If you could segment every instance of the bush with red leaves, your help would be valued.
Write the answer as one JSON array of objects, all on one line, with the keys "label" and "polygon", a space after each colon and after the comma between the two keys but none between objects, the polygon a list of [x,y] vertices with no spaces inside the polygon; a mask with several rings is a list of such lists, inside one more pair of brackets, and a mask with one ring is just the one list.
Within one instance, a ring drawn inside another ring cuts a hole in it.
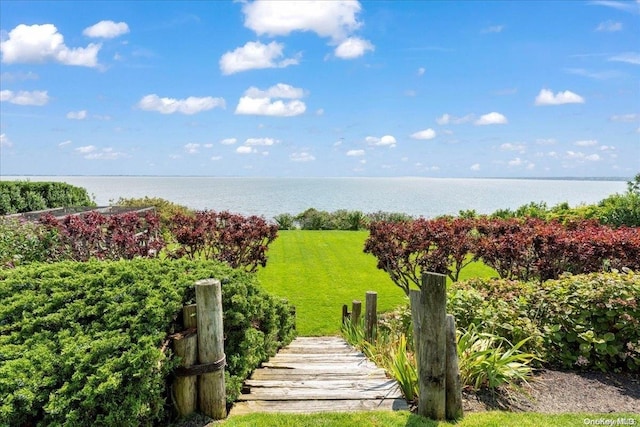
[{"label": "bush with red leaves", "polygon": [[94,210],[82,215],[69,215],[59,220],[49,213],[40,218],[40,222],[50,229],[57,230],[57,247],[53,248],[51,252],[52,261],[68,259],[78,261],[86,261],[92,258],[103,260],[132,259],[136,257],[142,257],[149,258],[156,257],[165,245],[160,233],[160,225],[158,216],[152,212],[146,212],[142,217],[134,212],[105,216]]},{"label": "bush with red leaves", "polygon": [[259,265],[265,266],[267,261],[266,253],[269,245],[277,236],[278,227],[274,224],[269,224],[264,218],[256,216],[247,217],[225,211],[219,212],[209,211],[198,211],[191,215],[183,213],[177,213],[171,218],[169,227],[170,231],[178,246],[170,255],[175,258],[187,257],[191,259],[201,258],[222,261],[234,268],[242,268],[247,271],[252,272],[256,271]]},{"label": "bush with red leaves", "polygon": [[453,281],[457,281],[462,268],[474,260],[468,255],[473,248],[473,240],[471,236],[473,225],[471,220],[460,218],[442,218],[431,220],[421,218],[413,221],[401,222],[380,221],[371,223],[369,227],[369,236],[365,243],[364,252],[373,254],[378,260],[377,267],[387,272],[393,281],[397,285],[408,295],[411,283],[421,288],[421,277],[423,272],[433,272],[448,275]]}]

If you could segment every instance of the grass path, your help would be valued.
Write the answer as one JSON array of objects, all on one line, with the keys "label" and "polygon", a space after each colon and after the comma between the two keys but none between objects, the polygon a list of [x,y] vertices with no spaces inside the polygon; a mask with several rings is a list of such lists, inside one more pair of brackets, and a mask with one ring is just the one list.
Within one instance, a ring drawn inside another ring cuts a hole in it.
[{"label": "grass path", "polygon": [[[350,304],[355,298],[364,302],[366,291],[378,291],[378,311],[388,311],[407,301],[404,294],[390,279],[386,273],[376,268],[376,258],[363,252],[364,242],[369,232],[364,231],[316,231],[292,230],[279,232],[279,236],[270,246],[267,266],[259,270],[258,277],[263,287],[274,294],[288,299],[297,309],[297,325],[299,334],[303,336],[335,335],[339,333],[342,304]],[[462,278],[476,276],[492,276],[494,271],[480,263],[475,263],[463,270]]]}]

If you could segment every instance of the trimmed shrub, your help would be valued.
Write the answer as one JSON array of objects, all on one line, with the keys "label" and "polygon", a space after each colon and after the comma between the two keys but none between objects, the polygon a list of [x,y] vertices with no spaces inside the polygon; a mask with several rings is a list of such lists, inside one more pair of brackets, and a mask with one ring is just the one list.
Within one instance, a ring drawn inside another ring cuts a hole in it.
[{"label": "trimmed shrub", "polygon": [[262,292],[253,276],[212,261],[137,259],[132,261],[38,264],[0,271],[0,356],[0,425],[68,425],[125,426],[150,425],[167,418],[167,382],[176,362],[163,346],[172,324],[183,305],[193,302],[194,281],[212,277],[221,279],[223,295],[225,350],[228,359],[227,376],[227,399],[232,402],[238,394],[240,385],[248,373],[280,346],[290,342],[295,332],[289,304]]},{"label": "trimmed shrub", "polygon": [[54,248],[59,245],[59,240],[56,231],[50,230],[45,226],[41,224],[29,222],[19,218],[0,218],[0,269],[5,268],[11,268],[33,262],[44,262],[51,259]]},{"label": "trimmed shrub", "polygon": [[541,284],[499,279],[477,279],[453,284],[449,292],[447,311],[455,316],[458,327],[464,329],[475,324],[480,330],[496,334],[514,343],[530,338],[523,346],[523,350],[530,352],[553,365],[574,369],[587,368],[596,368],[603,371],[640,370],[640,274],[629,271],[578,275],[567,275],[557,280],[550,280]]},{"label": "trimmed shrub", "polygon": [[91,199],[84,188],[77,187],[66,183],[56,182],[5,181],[0,181],[0,215],[14,214],[60,207],[87,206],[95,206],[95,204]]}]

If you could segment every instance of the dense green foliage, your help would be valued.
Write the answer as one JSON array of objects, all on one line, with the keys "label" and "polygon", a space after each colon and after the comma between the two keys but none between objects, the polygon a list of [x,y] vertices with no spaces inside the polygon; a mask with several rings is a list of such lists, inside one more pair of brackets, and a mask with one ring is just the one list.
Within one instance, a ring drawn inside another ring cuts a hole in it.
[{"label": "dense green foliage", "polygon": [[183,304],[193,301],[195,280],[213,277],[222,280],[225,338],[225,350],[228,359],[227,400],[233,401],[245,376],[280,346],[289,342],[294,334],[293,321],[288,304],[265,293],[257,285],[254,276],[211,261],[168,261],[137,259],[132,261],[38,264],[0,271],[0,394],[3,398],[0,406],[0,425],[148,425],[166,417],[168,376],[175,365],[169,350],[163,351],[162,344]]},{"label": "dense green foliage", "polygon": [[619,272],[566,276],[539,284],[499,279],[487,280],[479,279],[456,283],[450,289],[447,311],[455,316],[459,328],[467,328],[474,323],[481,330],[493,333],[514,342],[529,338],[523,348],[537,355],[550,364],[572,369],[595,368],[605,371],[618,370],[640,371],[640,274],[629,271],[625,273]]},{"label": "dense green foliage", "polygon": [[95,206],[84,188],[77,187],[66,183],[54,182],[7,181],[0,181],[0,215],[4,215],[11,214],[62,207],[85,206]]},{"label": "dense green foliage", "polygon": [[331,212],[320,210],[314,208],[310,208],[296,215],[285,213],[277,215],[274,218],[280,230],[287,230],[297,229],[308,230],[331,230],[354,231],[362,230],[366,229],[369,223],[383,220],[393,222],[399,222],[408,221],[413,219],[410,215],[392,212],[384,212],[380,211],[366,214],[357,210],[353,211],[341,209]]},{"label": "dense green foliage", "polygon": [[18,218],[0,218],[0,269],[5,268],[9,268],[34,262],[44,262],[52,258],[52,248],[56,247],[59,243],[57,232],[48,228],[41,224],[29,222]]},{"label": "dense green foliage", "polygon": [[[508,209],[501,209],[493,213],[490,217],[499,218],[538,218],[546,220],[557,220],[564,223],[588,219],[593,219],[603,224],[615,227],[625,226],[632,227],[640,227],[640,174],[637,174],[632,181],[627,182],[627,191],[622,194],[613,194],[593,205],[582,205],[572,208],[566,202],[550,207],[545,202],[531,202],[514,210]],[[472,211],[459,213],[466,217],[476,217],[476,213]]]}]

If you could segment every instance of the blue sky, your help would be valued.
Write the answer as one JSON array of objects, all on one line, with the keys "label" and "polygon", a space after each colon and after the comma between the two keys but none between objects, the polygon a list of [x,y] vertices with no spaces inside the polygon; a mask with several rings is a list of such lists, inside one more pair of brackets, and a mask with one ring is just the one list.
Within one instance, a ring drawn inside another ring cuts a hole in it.
[{"label": "blue sky", "polygon": [[226,2],[114,1],[56,2],[3,0],[0,4],[1,58],[0,175],[87,175],[533,177],[631,177],[640,171],[640,1],[474,1],[452,2],[420,1],[250,1]]}]

